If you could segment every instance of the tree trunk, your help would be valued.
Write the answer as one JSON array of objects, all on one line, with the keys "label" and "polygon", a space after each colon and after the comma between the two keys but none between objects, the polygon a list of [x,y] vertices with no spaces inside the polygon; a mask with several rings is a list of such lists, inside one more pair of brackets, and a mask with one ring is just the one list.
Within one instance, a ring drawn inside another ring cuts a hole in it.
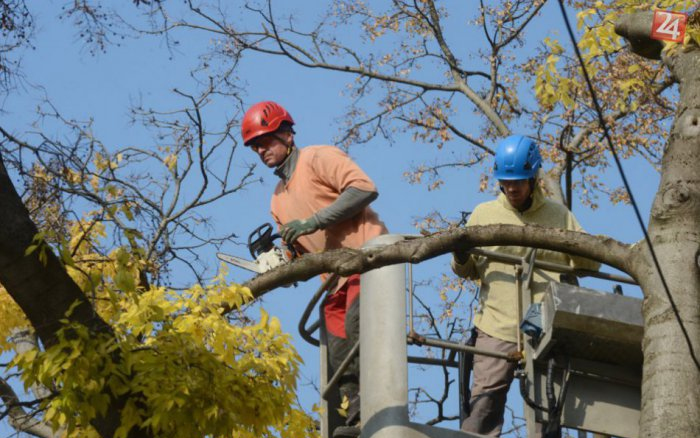
[{"label": "tree trunk", "polygon": [[26,251],[38,231],[22,201],[16,191],[0,157],[0,248],[0,282],[25,313],[44,345],[51,345],[55,339],[55,333],[61,326],[60,320],[66,317],[66,313],[75,302],[79,303],[73,310],[70,319],[81,323],[96,331],[111,332],[110,327],[98,317],[80,289],[70,277],[50,248],[45,251],[46,258],[44,264],[39,258],[39,250],[25,256]]},{"label": "tree trunk", "polygon": [[[77,303],[68,319],[83,324],[94,333],[103,333],[112,334],[112,329],[95,311],[76,283],[72,280],[51,249],[47,247],[45,253],[45,262],[40,261],[38,250],[25,257],[25,251],[31,244],[38,231],[21,199],[16,191],[0,156],[0,225],[0,282],[26,315],[44,345],[53,345],[56,333],[62,326],[61,321],[71,306]],[[130,394],[116,398],[110,393],[111,405],[105,416],[96,418],[92,421],[92,425],[103,438],[112,437],[120,422],[120,412]],[[151,437],[147,431],[134,429],[130,432],[129,437]]]},{"label": "tree trunk", "polygon": [[[665,61],[680,84],[680,100],[668,144],[663,157],[661,182],[653,205],[649,226],[649,232],[666,281],[696,355],[700,355],[700,198],[700,50],[694,49],[687,52],[679,50]],[[645,262],[637,277],[645,293],[643,311],[645,324],[641,433],[642,437],[700,437],[700,373],[691,357],[686,340],[644,243],[640,243],[639,250],[645,253]]]}]

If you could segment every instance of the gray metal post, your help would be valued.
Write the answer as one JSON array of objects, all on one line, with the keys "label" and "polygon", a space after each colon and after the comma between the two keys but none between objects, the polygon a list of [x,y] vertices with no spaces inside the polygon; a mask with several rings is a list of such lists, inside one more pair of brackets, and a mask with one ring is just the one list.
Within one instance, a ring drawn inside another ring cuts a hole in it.
[{"label": "gray metal post", "polygon": [[[399,436],[391,432],[393,426],[398,426],[408,423],[408,388],[406,326],[406,298],[405,293],[406,281],[404,265],[392,265],[364,273],[361,278],[360,325],[361,415],[363,426],[362,436],[375,438]],[[403,240],[402,236],[394,235],[383,235],[367,243],[364,248],[388,245]]]},{"label": "gray metal post", "polygon": [[[406,272],[404,264],[382,267],[361,275],[360,325],[360,370],[362,438],[464,438],[481,436],[442,428],[410,423],[408,415],[408,378],[407,355],[406,298]],[[405,237],[398,235],[383,235],[368,242],[363,248],[382,246],[401,241]]]}]

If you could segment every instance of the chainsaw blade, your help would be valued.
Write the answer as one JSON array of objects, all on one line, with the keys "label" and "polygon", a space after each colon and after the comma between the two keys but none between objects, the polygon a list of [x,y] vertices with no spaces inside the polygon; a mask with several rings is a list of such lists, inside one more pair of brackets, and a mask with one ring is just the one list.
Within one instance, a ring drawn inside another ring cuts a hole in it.
[{"label": "chainsaw blade", "polygon": [[228,263],[239,267],[259,274],[263,272],[260,266],[255,262],[244,259],[239,257],[226,254],[222,253],[216,253],[217,257],[221,260]]}]

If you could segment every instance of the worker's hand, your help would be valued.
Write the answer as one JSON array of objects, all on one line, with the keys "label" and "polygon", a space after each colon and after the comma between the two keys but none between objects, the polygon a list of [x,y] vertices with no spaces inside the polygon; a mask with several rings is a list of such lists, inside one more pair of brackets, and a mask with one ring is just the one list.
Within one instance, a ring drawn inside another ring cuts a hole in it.
[{"label": "worker's hand", "polygon": [[457,250],[452,253],[454,261],[458,264],[460,265],[464,265],[469,259],[470,254],[466,251],[461,250]]},{"label": "worker's hand", "polygon": [[313,233],[320,228],[317,220],[313,216],[303,220],[293,220],[282,226],[280,233],[284,241],[288,244],[292,244],[301,236]]}]

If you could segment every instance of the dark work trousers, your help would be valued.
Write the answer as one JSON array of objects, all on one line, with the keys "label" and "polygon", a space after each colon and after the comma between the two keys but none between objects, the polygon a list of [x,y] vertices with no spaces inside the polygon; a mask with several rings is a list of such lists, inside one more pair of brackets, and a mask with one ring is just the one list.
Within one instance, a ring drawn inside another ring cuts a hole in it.
[{"label": "dark work trousers", "polygon": [[[330,368],[335,372],[345,359],[359,338],[360,301],[359,297],[360,285],[360,275],[352,275],[340,289],[326,298],[323,304],[324,323],[327,336],[328,357]],[[359,419],[359,351],[339,380],[339,388],[341,399],[346,396],[350,404],[348,411],[348,425],[353,424]]]},{"label": "dark work trousers", "polygon": [[[470,414],[461,425],[462,431],[477,433],[490,436],[499,436],[504,422],[504,414],[508,390],[513,380],[517,363],[496,358],[475,354],[472,373],[472,386],[470,402]],[[495,351],[506,353],[511,353],[517,350],[517,344],[492,337],[477,329],[477,337],[475,346],[480,349]]]}]

